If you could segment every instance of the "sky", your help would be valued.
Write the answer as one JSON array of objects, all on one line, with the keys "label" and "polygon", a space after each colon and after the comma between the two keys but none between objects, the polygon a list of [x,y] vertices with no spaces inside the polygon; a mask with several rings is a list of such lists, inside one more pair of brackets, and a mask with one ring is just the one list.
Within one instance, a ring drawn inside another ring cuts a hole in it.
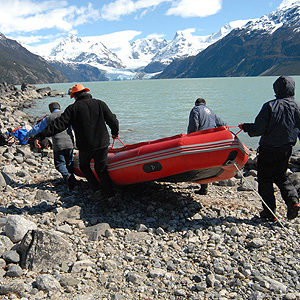
[{"label": "sky", "polygon": [[255,19],[286,5],[300,1],[290,0],[111,0],[93,0],[89,1],[77,0],[66,0],[62,1],[52,0],[37,1],[33,0],[0,0],[1,9],[0,32],[9,38],[14,39],[25,45],[37,48],[49,43],[54,43],[58,40],[64,38],[71,33],[79,37],[94,36],[99,36],[115,42],[127,41],[131,42],[137,39],[153,36],[157,36],[171,41],[178,30],[189,30],[194,36],[203,36],[218,32],[221,27],[230,22],[240,20]]}]

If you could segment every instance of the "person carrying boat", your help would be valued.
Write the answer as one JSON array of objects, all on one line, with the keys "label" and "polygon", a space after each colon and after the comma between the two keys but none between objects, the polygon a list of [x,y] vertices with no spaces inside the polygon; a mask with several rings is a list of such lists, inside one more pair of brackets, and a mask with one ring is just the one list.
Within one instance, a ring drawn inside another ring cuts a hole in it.
[{"label": "person carrying boat", "polygon": [[[226,123],[213,112],[210,108],[206,106],[206,100],[202,98],[198,98],[195,102],[195,106],[193,108],[190,112],[189,118],[189,122],[187,132],[189,134],[198,131],[222,126],[226,126]],[[202,195],[206,195],[208,192],[208,184],[201,184],[201,186],[200,190],[196,191],[195,193]]]},{"label": "person carrying boat", "polygon": [[274,182],[279,188],[283,199],[287,206],[287,219],[293,219],[297,217],[300,208],[297,190],[294,186],[288,179],[286,173],[290,157],[292,153],[292,148],[296,143],[300,133],[300,104],[295,101],[295,82],[291,77],[285,76],[280,76],[273,84],[276,99],[266,102],[263,106],[255,119],[254,123],[240,123],[239,127],[251,137],[257,136],[261,136],[259,143],[257,167],[258,167],[258,191],[263,200],[263,209],[260,213],[260,217],[264,220],[269,221],[277,221],[272,211],[275,215],[276,203],[273,186]]},{"label": "person carrying boat", "polygon": [[[54,163],[56,170],[60,172],[62,175],[66,184],[71,191],[75,186],[77,181],[73,173],[73,161],[74,139],[72,130],[69,126],[67,129],[57,134],[52,136],[52,144],[54,159]],[[37,134],[47,127],[51,122],[62,114],[59,102],[51,102],[48,106],[51,114],[45,117],[30,130],[26,134],[23,140],[26,141],[31,137]]]},{"label": "person carrying boat", "polygon": [[[63,113],[36,136],[37,140],[36,144],[39,148],[39,141],[48,136],[51,136],[60,132],[71,126],[75,134],[76,145],[79,151],[79,160],[80,168],[91,187],[94,192],[102,191],[104,197],[110,197],[114,195],[112,183],[107,171],[106,166],[109,142],[109,135],[106,124],[110,127],[112,136],[114,138],[118,137],[119,129],[119,123],[115,114],[113,114],[105,102],[101,100],[95,99],[88,93],[90,90],[81,84],[75,84],[72,88],[70,97],[75,98],[75,102],[67,107]],[[100,184],[91,168],[90,163],[93,158],[95,171],[100,180]]]}]

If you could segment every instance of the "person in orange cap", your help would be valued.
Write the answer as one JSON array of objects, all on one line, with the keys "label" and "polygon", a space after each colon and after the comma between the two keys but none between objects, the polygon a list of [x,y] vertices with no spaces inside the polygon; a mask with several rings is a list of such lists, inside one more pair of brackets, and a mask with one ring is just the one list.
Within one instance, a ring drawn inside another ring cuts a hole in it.
[{"label": "person in orange cap", "polygon": [[[106,168],[107,157],[109,142],[109,135],[106,124],[111,130],[112,138],[118,137],[119,129],[119,123],[117,117],[111,111],[104,101],[93,98],[88,89],[81,84],[75,84],[72,88],[70,97],[75,99],[75,102],[67,107],[60,117],[56,119],[41,132],[36,135],[36,146],[39,147],[39,142],[45,138],[53,135],[64,130],[70,126],[72,126],[75,135],[76,145],[79,151],[79,158],[80,168],[94,192],[101,189],[105,196],[109,197],[113,196],[113,187]],[[90,166],[90,161],[94,158],[94,168],[100,180],[100,184]]]}]

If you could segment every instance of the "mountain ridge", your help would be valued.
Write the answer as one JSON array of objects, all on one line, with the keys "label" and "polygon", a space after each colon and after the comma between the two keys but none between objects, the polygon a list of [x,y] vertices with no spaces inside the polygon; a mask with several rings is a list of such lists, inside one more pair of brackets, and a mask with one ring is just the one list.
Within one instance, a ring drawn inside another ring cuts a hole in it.
[{"label": "mountain ridge", "polygon": [[182,59],[174,61],[163,70],[165,71],[154,77],[159,79],[166,78],[186,78],[217,77],[240,76],[264,76],[288,74],[291,75],[300,75],[300,7],[297,3],[292,6],[272,12],[256,20],[251,21],[241,28],[232,30],[229,34],[208,47],[197,55],[186,60]]},{"label": "mountain ridge", "polygon": [[168,41],[158,37],[152,36],[136,40],[122,48],[108,48],[102,40],[101,36],[87,37],[77,37],[71,34],[64,39],[54,45],[49,46],[44,52],[37,53],[37,49],[32,54],[33,48],[26,48],[0,34],[0,80],[19,85],[21,82],[38,83],[115,80],[171,78],[245,76],[262,76],[286,74],[291,75],[299,75],[300,65],[300,4],[294,4],[290,6],[282,8],[256,19],[234,21],[224,25],[218,32],[205,36],[194,36],[192,29],[176,32],[172,40]]},{"label": "mountain ridge", "polygon": [[63,75],[43,58],[30,52],[24,47],[14,40],[6,38],[1,32],[0,34],[0,78],[2,82],[6,82],[12,84],[33,83],[51,83],[66,82],[67,80]]},{"label": "mountain ridge", "polygon": [[[101,41],[101,36],[97,37],[78,37],[70,35],[48,51],[48,53],[39,53],[46,59],[55,66],[59,62],[60,65],[65,64],[69,65],[84,64],[98,68],[103,75],[111,80],[128,79],[137,79],[149,78],[153,75],[161,71],[175,59],[183,57],[188,57],[196,54],[204,49],[209,45],[220,39],[227,34],[236,26],[240,26],[248,20],[243,20],[229,23],[225,25],[216,33],[205,36],[193,36],[189,30],[181,31],[177,31],[171,41],[155,37],[143,38],[130,43],[130,48],[123,52],[116,53],[107,48]],[[125,57],[125,61],[118,57]]]}]

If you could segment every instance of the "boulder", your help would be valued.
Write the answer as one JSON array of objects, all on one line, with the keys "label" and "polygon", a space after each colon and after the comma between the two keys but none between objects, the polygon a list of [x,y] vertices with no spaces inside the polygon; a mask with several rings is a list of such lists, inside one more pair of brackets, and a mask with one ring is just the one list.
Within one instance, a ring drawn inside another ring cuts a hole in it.
[{"label": "boulder", "polygon": [[15,243],[20,242],[28,231],[28,230],[32,230],[37,229],[37,225],[34,223],[25,219],[24,217],[18,215],[14,215],[8,217],[5,227],[5,232],[7,236],[11,239],[11,241]]},{"label": "boulder", "polygon": [[70,244],[58,234],[54,232],[48,232],[40,230],[32,230],[27,233],[19,246],[18,251],[20,253],[21,259],[20,263],[21,267],[37,272],[39,272],[45,268],[52,268],[56,265],[61,265],[62,263],[71,264],[76,260],[76,256]]}]

